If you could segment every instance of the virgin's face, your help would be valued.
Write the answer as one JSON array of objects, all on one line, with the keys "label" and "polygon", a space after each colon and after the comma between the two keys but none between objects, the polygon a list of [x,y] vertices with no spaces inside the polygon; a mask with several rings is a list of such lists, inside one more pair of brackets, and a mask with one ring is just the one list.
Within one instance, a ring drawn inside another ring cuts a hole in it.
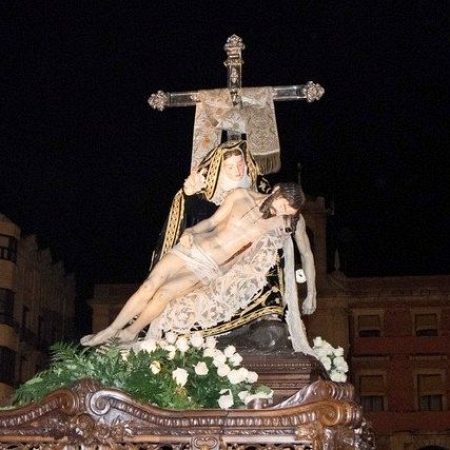
[{"label": "virgin's face", "polygon": [[230,180],[237,181],[241,180],[245,174],[246,164],[244,159],[242,155],[234,155],[229,157],[222,162],[222,169],[225,174]]}]

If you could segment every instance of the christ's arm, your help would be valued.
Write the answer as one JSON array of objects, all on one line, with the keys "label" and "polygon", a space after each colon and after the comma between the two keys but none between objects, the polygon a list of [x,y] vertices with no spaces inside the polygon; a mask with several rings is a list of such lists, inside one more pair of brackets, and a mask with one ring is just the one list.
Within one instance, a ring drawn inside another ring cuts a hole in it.
[{"label": "christ's arm", "polygon": [[306,230],[306,222],[301,214],[295,231],[294,238],[300,254],[303,270],[305,274],[307,286],[307,296],[303,302],[302,309],[303,314],[312,314],[316,308],[316,285],[315,281],[316,275],[315,271],[314,258],[311,248],[309,239]]}]

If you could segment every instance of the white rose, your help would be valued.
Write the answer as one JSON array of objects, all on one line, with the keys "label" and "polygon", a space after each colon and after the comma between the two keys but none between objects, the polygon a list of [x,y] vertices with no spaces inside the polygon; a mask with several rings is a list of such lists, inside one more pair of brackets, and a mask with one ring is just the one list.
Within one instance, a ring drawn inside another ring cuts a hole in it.
[{"label": "white rose", "polygon": [[174,379],[178,386],[183,387],[187,382],[188,377],[188,373],[185,369],[179,368],[178,368],[172,372],[172,378]]},{"label": "white rose", "polygon": [[161,371],[161,367],[160,362],[155,360],[150,365],[150,369],[153,374],[157,374]]},{"label": "white rose", "polygon": [[329,358],[326,356],[320,358],[320,361],[323,365],[324,367],[328,372],[331,368],[332,364],[330,358]]},{"label": "white rose", "polygon": [[245,391],[241,391],[238,393],[238,397],[239,397],[241,401],[245,403],[245,400],[250,394],[251,393],[247,390],[243,390]]},{"label": "white rose", "polygon": [[149,353],[152,353],[157,348],[157,344],[155,339],[146,339],[140,342],[140,349]]},{"label": "white rose", "polygon": [[203,352],[203,357],[214,357],[215,353],[215,349],[213,348],[205,348]]},{"label": "white rose", "polygon": [[240,365],[239,364],[242,362],[243,359],[242,356],[238,353],[234,353],[229,359],[229,363],[235,367]]},{"label": "white rose", "polygon": [[248,371],[246,378],[246,381],[249,383],[256,383],[258,379],[258,374],[256,372],[252,371]]},{"label": "white rose", "polygon": [[217,349],[216,349],[214,353],[213,360],[213,364],[217,367],[220,365],[225,363],[227,358],[226,357],[223,352]]},{"label": "white rose", "polygon": [[248,369],[244,367],[240,367],[238,370],[238,374],[239,373],[241,378],[241,382],[246,381],[249,373],[249,371]]},{"label": "white rose", "polygon": [[313,343],[314,347],[321,347],[323,343],[323,339],[319,336],[313,339]]},{"label": "white rose", "polygon": [[165,348],[166,353],[167,351],[167,357],[169,360],[173,360],[175,357],[177,349],[176,348],[174,345],[167,345]]},{"label": "white rose", "polygon": [[220,408],[223,409],[227,409],[233,406],[234,402],[233,397],[230,390],[229,389],[225,389],[220,391],[221,394],[225,394],[219,397],[218,402]]},{"label": "white rose", "polygon": [[209,370],[205,362],[201,361],[197,363],[194,368],[196,374],[199,375],[206,375],[209,371]]},{"label": "white rose", "polygon": [[323,343],[322,348],[327,351],[328,354],[332,354],[334,350],[334,349],[331,344],[326,341],[323,341]]},{"label": "white rose", "polygon": [[227,376],[230,383],[234,385],[237,384],[241,383],[245,378],[245,376],[243,379],[243,375],[241,371],[240,373],[239,370],[234,370],[234,369],[230,371]]},{"label": "white rose", "polygon": [[320,359],[323,357],[328,357],[328,350],[323,347],[318,347],[320,348],[315,348],[314,351],[315,353],[318,357]]},{"label": "white rose", "polygon": [[230,358],[231,357],[235,354],[236,350],[235,346],[231,345],[230,345],[225,348],[223,353],[224,353],[226,357]]},{"label": "white rose", "polygon": [[175,333],[170,331],[166,333],[165,334],[165,338],[169,344],[175,344],[176,341],[178,337],[179,336]]},{"label": "white rose", "polygon": [[175,344],[178,349],[179,350],[184,353],[190,348],[189,343],[187,338],[183,336],[179,336]]},{"label": "white rose", "polygon": [[207,336],[205,340],[205,344],[207,348],[215,348],[217,343],[217,341],[215,337],[213,336]]},{"label": "white rose", "polygon": [[191,345],[195,348],[200,348],[202,347],[204,343],[204,339],[202,335],[199,333],[194,333],[190,338]]},{"label": "white rose", "polygon": [[347,376],[343,373],[339,371],[335,370],[334,370],[330,372],[330,377],[332,381],[339,382],[344,382],[347,380]]},{"label": "white rose", "polygon": [[334,362],[333,360],[336,370],[343,372],[347,372],[349,368],[347,363],[344,358],[340,357],[335,358]]},{"label": "white rose", "polygon": [[220,377],[224,377],[228,375],[229,374],[231,370],[229,366],[225,364],[222,364],[217,367],[217,373]]}]

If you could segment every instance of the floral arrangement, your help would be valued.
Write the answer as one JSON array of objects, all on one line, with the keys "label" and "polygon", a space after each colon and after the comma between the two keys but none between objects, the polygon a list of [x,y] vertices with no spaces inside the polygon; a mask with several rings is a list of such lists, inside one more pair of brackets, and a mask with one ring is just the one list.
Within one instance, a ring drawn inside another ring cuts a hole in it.
[{"label": "floral arrangement", "polygon": [[349,369],[348,365],[343,356],[344,355],[344,351],[342,347],[333,348],[328,342],[320,337],[313,338],[313,350],[320,362],[321,362],[328,373],[332,381],[339,382],[345,382],[347,379],[347,373]]},{"label": "floral arrangement", "polygon": [[274,393],[269,387],[256,385],[258,374],[241,366],[242,357],[231,344],[223,350],[216,348],[217,340],[213,337],[204,338],[201,334],[194,334],[189,338],[166,332],[164,339],[139,341],[128,349],[123,349],[114,343],[98,348],[79,348],[78,345],[58,343],[51,347],[51,362],[49,368],[39,373],[16,390],[12,405],[18,406],[38,401],[47,394],[56,389],[66,387],[83,378],[95,378],[106,386],[118,388],[129,393],[135,400],[170,409],[187,409],[244,407],[259,398],[271,400]]}]

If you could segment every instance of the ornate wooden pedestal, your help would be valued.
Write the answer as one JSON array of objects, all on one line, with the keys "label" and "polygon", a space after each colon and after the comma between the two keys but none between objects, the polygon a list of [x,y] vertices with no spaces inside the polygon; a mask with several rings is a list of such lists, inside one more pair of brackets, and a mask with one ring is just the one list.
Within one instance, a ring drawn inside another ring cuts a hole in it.
[{"label": "ornate wooden pedestal", "polygon": [[94,380],[85,379],[79,382],[70,389],[61,389],[46,396],[41,402],[18,409],[0,412],[0,450],[62,449],[66,450],[139,449],[164,450],[332,450],[374,450],[373,433],[364,423],[361,409],[354,401],[353,387],[349,384],[320,380],[308,385],[286,401],[265,409],[225,410],[201,410],[179,411],[165,410],[135,402],[123,392],[102,387]]}]

